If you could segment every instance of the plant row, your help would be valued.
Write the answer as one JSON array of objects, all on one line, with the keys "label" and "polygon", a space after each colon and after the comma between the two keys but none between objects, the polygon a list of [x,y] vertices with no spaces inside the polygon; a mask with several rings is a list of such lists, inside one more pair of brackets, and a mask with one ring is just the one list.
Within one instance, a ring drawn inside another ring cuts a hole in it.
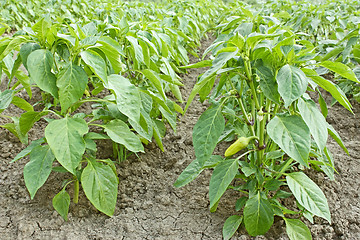
[{"label": "plant row", "polygon": [[[185,66],[183,69],[209,67],[199,78],[190,95],[185,110],[185,112],[198,93],[202,102],[206,100],[211,104],[199,118],[193,129],[193,144],[196,157],[178,178],[174,185],[178,187],[184,186],[196,178],[205,169],[209,168],[213,170],[209,185],[210,212],[216,211],[222,196],[229,189],[237,191],[239,196],[234,205],[238,214],[229,217],[225,222],[223,230],[223,239],[230,239],[242,223],[251,236],[263,235],[271,228],[276,215],[284,220],[289,239],[312,239],[311,234],[307,226],[301,220],[305,218],[313,224],[314,216],[323,218],[331,224],[330,210],[324,192],[305,174],[310,168],[325,174],[329,180],[334,180],[336,171],[333,157],[327,145],[329,135],[349,154],[338,133],[326,120],[329,108],[322,95],[324,90],[331,94],[336,101],[352,112],[351,105],[344,92],[331,80],[324,78],[326,72],[356,84],[360,83],[347,61],[357,61],[355,52],[358,36],[358,29],[348,30],[334,40],[346,45],[339,44],[337,54],[333,54],[334,49],[323,52],[321,46],[312,40],[313,33],[305,33],[293,23],[300,13],[291,16],[290,23],[287,16],[293,13],[287,9],[292,7],[279,1],[281,15],[276,15],[264,10],[253,11],[240,5],[237,15],[229,17],[216,27],[218,37],[203,55],[203,59],[210,54],[210,60],[203,60],[197,63]],[[215,147],[222,142],[233,142],[222,155],[213,155]],[[284,199],[294,197],[295,203],[290,207],[283,204]],[[316,95],[319,107],[313,99]],[[321,33],[323,40],[328,36]],[[354,45],[348,44],[354,40]]]},{"label": "plant row", "polygon": [[[51,1],[47,4],[54,4],[50,10],[50,17],[34,18],[37,22],[18,31],[14,35],[0,38],[0,71],[8,77],[3,84],[8,88],[0,93],[0,117],[8,119],[8,123],[0,126],[8,130],[18,137],[23,144],[28,145],[28,133],[37,121],[46,126],[42,138],[35,140],[16,156],[13,162],[29,155],[29,160],[23,169],[25,184],[32,200],[52,172],[68,173],[60,191],[53,199],[53,207],[66,220],[70,204],[69,185],[73,186],[73,202],[78,203],[80,185],[86,196],[98,210],[110,216],[114,213],[118,190],[117,163],[125,159],[129,153],[144,152],[144,145],[154,139],[159,147],[164,150],[162,139],[165,133],[167,122],[176,132],[177,113],[184,113],[179,104],[183,102],[179,87],[183,85],[178,66],[189,64],[188,53],[197,55],[195,50],[209,25],[218,15],[216,8],[202,8],[213,3],[205,2],[198,5],[194,2],[175,2],[164,8],[142,3],[104,6],[115,8],[97,8],[97,18],[92,14],[86,17],[87,11],[78,13],[86,15],[83,21],[75,21],[77,14],[70,13],[73,19],[58,18],[54,22],[55,12],[60,14],[63,8],[55,8],[61,1]],[[108,139],[112,141],[116,161],[104,159],[97,155],[97,142]],[[6,110],[12,104],[24,111],[19,117]],[[34,2],[23,3],[17,2],[18,6],[14,9],[8,7],[4,10],[19,10],[22,3],[26,8]],[[41,90],[41,97],[32,95],[40,93],[36,89]],[[77,1],[67,1],[73,5]]]}]

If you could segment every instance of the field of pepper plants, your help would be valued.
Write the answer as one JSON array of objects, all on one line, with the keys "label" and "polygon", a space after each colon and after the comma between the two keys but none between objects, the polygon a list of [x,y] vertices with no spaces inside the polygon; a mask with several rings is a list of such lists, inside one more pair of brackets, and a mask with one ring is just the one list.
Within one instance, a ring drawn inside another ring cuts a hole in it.
[{"label": "field of pepper plants", "polygon": [[360,125],[357,119],[360,109],[360,1],[321,0],[315,1],[268,0],[264,1],[179,1],[59,0],[41,1],[0,0],[0,233],[2,239],[299,239],[360,239],[360,174],[359,159]]}]

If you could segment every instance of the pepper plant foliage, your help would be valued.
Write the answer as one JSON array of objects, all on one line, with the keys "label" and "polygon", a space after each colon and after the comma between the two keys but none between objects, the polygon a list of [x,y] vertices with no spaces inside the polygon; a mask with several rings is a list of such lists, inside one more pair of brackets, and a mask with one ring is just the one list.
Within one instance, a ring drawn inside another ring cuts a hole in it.
[{"label": "pepper plant foliage", "polygon": [[[32,200],[53,171],[67,173],[72,177],[64,182],[62,190],[53,198],[53,207],[66,220],[70,204],[70,197],[67,191],[69,185],[73,185],[73,202],[78,203],[80,185],[86,196],[97,209],[109,216],[113,215],[117,199],[118,183],[116,161],[97,158],[97,140],[110,139],[113,143],[114,152],[119,161],[125,159],[127,152],[139,153],[144,151],[143,143],[147,144],[154,138],[159,147],[163,150],[162,139],[165,133],[166,122],[176,131],[177,112],[183,113],[178,103],[183,101],[179,88],[182,84],[177,66],[188,64],[188,50],[195,54],[194,50],[203,34],[207,24],[191,14],[201,10],[195,9],[196,5],[186,6],[172,6],[179,12],[176,18],[167,10],[157,9],[151,4],[127,11],[133,16],[142,16],[144,11],[148,11],[152,17],[133,22],[129,21],[126,12],[120,11],[110,12],[105,21],[95,20],[89,22],[70,24],[61,21],[56,23],[46,18],[42,18],[30,28],[25,28],[11,37],[0,38],[0,69],[8,78],[7,89],[0,93],[0,109],[1,117],[8,118],[11,122],[0,126],[8,130],[18,137],[23,144],[28,144],[28,133],[35,123],[40,121],[46,125],[42,138],[35,140],[16,156],[13,162],[29,155],[30,160],[24,167],[25,184]],[[25,111],[18,118],[6,110],[12,104]],[[35,87],[39,89],[42,97],[37,103],[31,104]],[[210,20],[213,13],[203,12],[204,18]],[[81,106],[87,103],[92,103],[90,111]],[[176,100],[168,99],[167,92],[172,93]],[[24,66],[27,71],[21,70],[20,65]],[[162,12],[159,16],[151,13]]]},{"label": "pepper plant foliage", "polygon": [[[351,112],[351,106],[344,93],[332,82],[319,75],[316,71],[324,67],[354,82],[358,81],[351,69],[342,63],[316,59],[318,54],[313,43],[278,23],[272,18],[253,15],[251,11],[243,9],[243,16],[230,17],[227,21],[216,28],[219,34],[214,43],[204,52],[203,59],[209,52],[213,54],[212,60],[205,60],[183,68],[210,67],[205,73],[199,76],[198,80],[191,93],[185,109],[187,109],[196,95],[200,94],[200,100],[208,99],[210,106],[199,118],[193,129],[193,143],[196,157],[178,178],[174,185],[179,188],[192,181],[206,168],[214,168],[209,187],[210,212],[216,211],[221,198],[227,188],[240,192],[235,207],[239,213],[228,218],[225,222],[223,230],[224,239],[230,239],[242,223],[251,236],[264,235],[273,224],[275,215],[284,218],[289,239],[311,239],[311,233],[305,224],[299,219],[303,216],[312,223],[314,215],[332,222],[326,197],[322,191],[306,174],[303,170],[310,168],[323,172],[333,181],[335,172],[334,161],[326,145],[329,134],[347,152],[338,134],[326,120],[327,107],[320,94],[320,89],[326,90],[341,104]],[[216,145],[223,141],[230,141],[239,138],[226,152],[224,157],[212,154]],[[282,200],[293,195],[299,210],[291,210],[282,205]],[[306,92],[319,93],[320,110]],[[210,91],[216,81],[214,91]],[[244,148],[239,155],[234,154]]]}]

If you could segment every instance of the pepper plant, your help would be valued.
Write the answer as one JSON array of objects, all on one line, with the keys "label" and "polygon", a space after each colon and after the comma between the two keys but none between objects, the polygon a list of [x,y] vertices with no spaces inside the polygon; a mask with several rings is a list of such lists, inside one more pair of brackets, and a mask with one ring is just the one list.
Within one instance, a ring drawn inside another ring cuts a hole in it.
[{"label": "pepper plant", "polygon": [[[268,231],[274,222],[274,215],[284,219],[287,233],[290,239],[311,239],[311,232],[301,220],[302,216],[312,222],[315,215],[331,222],[330,210],[324,193],[306,174],[310,168],[323,172],[333,181],[335,171],[333,158],[326,145],[329,134],[348,153],[338,134],[330,124],[326,122],[327,106],[320,93],[321,88],[329,92],[338,102],[351,111],[351,106],[344,93],[333,83],[317,74],[318,68],[326,68],[357,83],[358,81],[352,70],[342,63],[316,60],[316,48],[307,40],[303,40],[288,28],[284,28],[272,18],[255,15],[249,10],[243,9],[243,15],[231,17],[224,23],[217,27],[219,34],[214,43],[205,52],[203,57],[212,52],[212,59],[185,66],[184,68],[210,67],[207,71],[200,76],[189,97],[185,111],[198,93],[201,101],[208,100],[210,105],[198,120],[193,129],[193,143],[196,157],[178,178],[174,185],[179,188],[192,181],[206,168],[214,169],[210,181],[209,190],[210,212],[216,211],[222,196],[228,188],[239,192],[235,205],[238,214],[229,217],[225,222],[223,230],[224,239],[230,239],[242,223],[250,236],[263,235]],[[238,138],[225,152],[225,156],[213,155],[215,147],[221,142],[231,141]],[[283,198],[295,197],[296,206],[287,207],[283,205]],[[320,110],[313,99],[309,97],[309,92],[318,93]],[[211,91],[216,82],[215,88]]]},{"label": "pepper plant", "polygon": [[[177,66],[188,64],[187,51],[193,51],[203,33],[205,27],[193,24],[189,27],[181,26],[187,33],[193,28],[199,29],[191,36],[176,30],[179,26],[179,21],[169,22],[164,21],[166,13],[157,18],[129,22],[127,13],[111,11],[105,22],[97,20],[68,24],[66,20],[55,23],[46,18],[41,18],[34,26],[25,28],[11,36],[0,38],[0,69],[7,77],[7,89],[0,92],[0,116],[9,119],[9,123],[0,126],[8,130],[18,137],[23,144],[28,145],[28,133],[35,123],[39,122],[46,125],[42,138],[35,140],[16,156],[13,162],[29,155],[30,161],[24,166],[24,181],[32,199],[48,178],[51,172],[69,173],[62,189],[53,199],[53,207],[66,220],[70,204],[69,186],[73,186],[73,202],[78,203],[80,185],[91,203],[100,211],[110,216],[114,214],[118,190],[117,163],[125,159],[128,152],[135,153],[144,152],[144,145],[154,139],[163,151],[162,138],[165,133],[167,123],[176,131],[177,112],[182,113],[182,108],[177,104],[183,100],[179,88],[182,84]],[[99,159],[96,153],[98,140],[112,140],[116,159]],[[13,116],[6,110],[12,104],[25,111],[20,116]],[[41,99],[34,103],[31,99],[36,88],[41,91]],[[144,9],[132,9],[131,13],[141,16]],[[191,21],[189,14],[185,13],[180,21]],[[177,100],[171,100],[167,95],[170,91]],[[90,110],[81,106],[91,103]],[[156,12],[152,5],[146,10]],[[196,22],[201,23],[200,18],[196,18]],[[22,71],[21,64],[26,70]]]}]

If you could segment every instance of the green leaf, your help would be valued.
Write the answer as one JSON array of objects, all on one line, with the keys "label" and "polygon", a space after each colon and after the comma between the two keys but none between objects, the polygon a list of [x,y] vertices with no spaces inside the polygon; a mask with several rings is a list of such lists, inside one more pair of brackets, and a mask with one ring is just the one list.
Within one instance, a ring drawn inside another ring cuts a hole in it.
[{"label": "green leaf", "polygon": [[262,197],[260,192],[250,198],[246,203],[243,214],[244,214],[244,219],[245,227],[250,236],[264,235],[268,231],[272,225],[274,221],[274,215],[272,207],[269,201]]},{"label": "green leaf", "polygon": [[13,96],[13,98],[11,102],[11,103],[20,108],[28,112],[30,111],[34,111],[33,106],[24,99],[17,96]]},{"label": "green leaf", "polygon": [[33,149],[43,143],[44,143],[44,138],[41,138],[37,140],[31,142],[29,146],[28,146],[15,156],[15,157],[11,162],[11,163],[15,162],[24,157],[30,154]]},{"label": "green leaf", "polygon": [[138,90],[128,79],[123,77],[119,75],[111,75],[108,77],[109,85],[109,89],[113,91],[116,97],[116,101],[118,110],[125,115],[131,119],[135,121],[139,122],[140,118],[140,114],[141,102],[140,94]]},{"label": "green leaf", "polygon": [[17,137],[21,142],[23,144],[27,145],[28,143],[28,134],[22,135],[24,134],[21,134],[19,122],[19,117],[10,117],[13,122],[14,123],[8,123],[4,125],[0,125],[0,127],[7,129],[9,131]]},{"label": "green leaf", "polygon": [[227,62],[229,60],[235,56],[237,56],[236,55],[238,51],[233,51],[235,52],[227,52],[221,53],[213,60],[212,65],[200,78],[198,82],[195,85],[193,89],[188,98],[188,100],[184,110],[185,113],[186,111],[195,97],[198,92],[205,86],[209,79],[211,81],[211,77],[216,74],[216,72],[222,68]]},{"label": "green leaf", "polygon": [[216,166],[212,175],[211,178],[209,186],[209,190],[210,208],[214,208],[212,207],[218,202],[221,197],[225,192],[235,177],[238,171],[239,164],[237,159],[231,159],[220,162],[217,166]]},{"label": "green leaf", "polygon": [[151,82],[158,91],[162,97],[163,99],[167,99],[166,98],[162,85],[162,83],[161,79],[157,73],[150,69],[146,69],[141,71],[147,79],[151,81]]},{"label": "green leaf", "polygon": [[142,144],[138,136],[135,135],[129,128],[126,123],[118,119],[116,119],[111,121],[105,125],[99,125],[97,126],[103,127],[108,136],[115,142],[124,145],[129,151],[136,152],[144,152],[144,149]]},{"label": "green leaf", "polygon": [[89,67],[94,73],[94,74],[102,80],[105,85],[106,87],[108,83],[107,76],[106,64],[103,58],[96,52],[92,50],[87,50],[80,53],[82,59]]},{"label": "green leaf", "polygon": [[46,181],[52,170],[52,165],[55,158],[49,146],[42,146],[40,145],[31,150],[30,156],[30,160],[24,167],[24,172],[23,170],[24,176],[25,184],[29,192],[32,200],[33,199],[37,191]]},{"label": "green leaf", "polygon": [[109,216],[112,216],[114,212],[117,200],[118,186],[117,176],[109,165],[100,163],[92,159],[88,159],[88,165],[84,169],[81,175],[81,183],[86,196],[95,207],[100,211],[104,213]]},{"label": "green leaf", "polygon": [[24,42],[29,41],[23,36],[15,36],[17,37],[13,37],[10,41],[9,44],[7,44],[6,48],[1,52],[0,53],[0,63],[7,55],[14,50],[18,50],[18,47]]},{"label": "green leaf", "polygon": [[287,107],[305,93],[306,89],[307,89],[308,81],[304,73],[298,68],[288,64],[284,66],[278,71],[276,78],[278,85],[278,90],[285,103],[285,107]]},{"label": "green leaf", "polygon": [[244,206],[248,198],[248,197],[243,196],[243,197],[240,198],[236,201],[235,208],[236,211],[240,211]]},{"label": "green leaf", "polygon": [[130,42],[132,46],[132,50],[134,51],[134,56],[136,60],[139,64],[144,63],[144,58],[142,49],[140,45],[139,44],[137,39],[131,36],[126,36],[126,39]]},{"label": "green leaf", "polygon": [[12,101],[14,95],[14,91],[12,90],[5,90],[2,92],[0,92],[0,113],[8,107]]},{"label": "green leaf", "polygon": [[331,224],[331,218],[329,209],[327,201],[325,196],[321,189],[306,175],[302,172],[294,172],[288,174],[286,178],[289,188],[295,197],[298,202],[307,210],[312,213],[327,220]]},{"label": "green leaf", "polygon": [[314,101],[310,99],[306,100],[304,100],[300,98],[298,103],[298,107],[300,112],[300,114],[310,130],[310,132],[312,135],[320,150],[322,150],[325,148],[328,136],[327,125],[328,125],[324,117],[320,111],[318,109]]},{"label": "green leaf", "polygon": [[329,124],[327,125],[328,131],[328,132],[332,138],[336,141],[341,148],[349,155],[349,151],[348,150],[343,143],[343,142],[340,136],[334,128]]},{"label": "green leaf", "polygon": [[88,82],[88,78],[86,72],[80,67],[71,63],[64,68],[60,71],[56,85],[59,89],[59,97],[61,108],[61,113],[65,113],[68,108],[82,97],[86,88]]},{"label": "green leaf", "polygon": [[308,228],[301,220],[297,219],[289,219],[284,217],[283,219],[285,220],[286,226],[286,230],[287,234],[290,239],[291,240],[311,240],[312,238],[310,230]]},{"label": "green leaf", "polygon": [[195,154],[200,164],[203,165],[211,156],[215,148],[219,138],[221,135],[225,127],[225,121],[222,115],[221,110],[221,105],[213,107],[208,109],[202,114],[197,122],[194,127],[193,132],[193,145],[195,150]]},{"label": "green leaf", "polygon": [[342,63],[338,62],[325,61],[319,64],[322,66],[342,76],[343,77],[348,79],[357,83],[360,83],[360,82],[356,77],[356,76],[352,70],[347,66]]},{"label": "green leaf", "polygon": [[304,166],[308,166],[308,158],[310,150],[311,138],[309,129],[306,124],[300,116],[294,116],[276,116],[268,123],[267,127],[267,132],[272,140],[279,145],[281,149],[285,151],[289,156]]},{"label": "green leaf", "polygon": [[184,186],[192,181],[203,171],[202,167],[197,159],[196,159],[191,162],[179,176],[174,184],[175,187],[179,188]]},{"label": "green leaf", "polygon": [[118,42],[111,38],[107,36],[101,36],[97,42],[103,45],[99,47],[100,50],[104,52],[104,53],[109,60],[114,70],[115,74],[116,74],[120,73],[123,69],[122,65],[121,56],[125,56],[120,44]]},{"label": "green leaf", "polygon": [[200,68],[204,67],[208,67],[212,66],[212,60],[205,60],[192,64],[188,65],[179,67],[179,68],[184,69]]},{"label": "green leaf", "polygon": [[33,127],[34,123],[35,123],[40,120],[40,118],[48,114],[48,111],[44,111],[40,112],[30,111],[31,112],[26,112],[21,115],[19,120],[19,124],[21,132],[24,135]]},{"label": "green leaf", "polygon": [[276,103],[280,104],[280,95],[278,91],[278,86],[274,75],[270,69],[264,66],[261,66],[257,68],[257,74],[259,75],[260,79],[259,85],[265,96],[272,101]]},{"label": "green leaf", "polygon": [[77,118],[73,118],[65,117],[66,118],[51,121],[45,129],[45,137],[58,162],[66,169],[73,174],[75,174],[75,171],[79,164],[85,151],[85,142],[82,136],[88,132],[88,128],[87,124],[84,119]]},{"label": "green leaf", "polygon": [[32,52],[41,48],[39,44],[31,42],[29,42],[22,45],[20,50],[20,54],[22,61],[22,62],[26,69],[27,69],[27,61],[28,57]]},{"label": "green leaf", "polygon": [[65,221],[68,221],[68,217],[67,217],[69,209],[70,203],[70,195],[66,192],[65,187],[59,192],[59,193],[55,195],[52,201],[53,206],[56,211],[62,216]]},{"label": "green leaf", "polygon": [[319,95],[318,101],[320,106],[322,115],[326,118],[328,114],[328,108],[326,103],[319,89],[317,91]]},{"label": "green leaf", "polygon": [[228,240],[232,237],[239,227],[241,223],[243,218],[242,216],[234,215],[229,217],[228,217],[224,224],[223,229],[223,236],[224,240]]},{"label": "green leaf", "polygon": [[353,113],[352,108],[351,110],[352,107],[345,94],[342,90],[333,83],[332,82],[325,79],[317,74],[315,70],[303,68],[302,70],[306,75],[306,76],[310,78],[317,84],[325,90],[329,92],[338,102],[348,110]]},{"label": "green leaf", "polygon": [[56,78],[55,74],[51,72],[54,62],[53,54],[49,51],[44,49],[40,49],[34,51],[28,56],[27,63],[29,73],[32,81],[35,82],[40,89],[49,93],[58,99],[58,90],[56,84]]},{"label": "green leaf", "polygon": [[160,121],[155,119],[154,121],[153,119],[153,130],[154,138],[156,142],[160,149],[164,152],[164,147],[162,142],[162,138],[163,136],[161,132],[160,124],[164,124]]}]

